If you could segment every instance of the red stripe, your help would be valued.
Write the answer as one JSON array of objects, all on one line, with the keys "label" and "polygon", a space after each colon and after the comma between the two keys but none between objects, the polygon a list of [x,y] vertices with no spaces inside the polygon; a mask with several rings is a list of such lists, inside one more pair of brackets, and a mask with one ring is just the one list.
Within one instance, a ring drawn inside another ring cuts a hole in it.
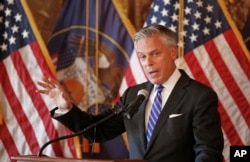
[{"label": "red stripe", "polygon": [[[230,143],[234,143],[236,142],[239,144],[243,144],[243,143],[230,118],[226,112],[225,109],[225,107],[223,107],[220,100],[219,101],[218,110],[220,114],[221,117],[222,127],[224,131],[226,136],[227,136]],[[186,62],[190,69],[193,74],[194,78],[199,81],[211,87],[211,86],[202,69],[199,63],[199,62],[195,56],[194,53],[187,53],[189,54],[185,54],[185,58]],[[233,136],[230,135],[234,134],[233,135]]]},{"label": "red stripe", "polygon": [[133,75],[131,70],[131,66],[129,65],[127,69],[126,68],[125,79],[126,81],[128,86],[131,86],[136,85],[136,82]]},{"label": "red stripe", "polygon": [[[234,79],[230,71],[225,63],[222,58],[222,57],[216,47],[216,46],[213,41],[210,41],[205,44],[206,51],[207,50],[210,57],[217,71],[224,83],[224,84],[232,97],[238,108],[241,113],[242,116],[245,120],[248,126],[249,129],[250,127],[250,120],[248,120],[250,116],[250,107],[248,102],[238,85]],[[230,47],[233,48],[237,48],[235,47]]]},{"label": "red stripe", "polygon": [[[22,107],[16,95],[11,86],[9,78],[7,77],[8,75],[5,67],[2,62],[0,62],[0,66],[1,68],[0,72],[2,76],[7,76],[5,77],[1,77],[1,84],[4,92],[11,108],[18,123],[24,134],[26,140],[29,146],[32,153],[32,154],[36,154],[39,149],[39,145],[32,127],[28,120],[27,116],[24,112]],[[14,53],[11,55],[18,55],[18,53]]]},{"label": "red stripe", "polygon": [[[224,33],[224,36],[226,39],[231,48],[231,49],[233,52],[238,61],[249,80],[250,80],[250,61],[246,56],[246,55],[241,47],[241,44],[240,46],[239,42],[236,37],[232,30],[228,30],[228,31]],[[248,54],[249,56],[249,53]]]},{"label": "red stripe", "polygon": [[[5,121],[3,121],[3,122],[0,126],[0,138],[3,144],[5,149],[9,156],[9,157],[18,155],[20,154],[16,146],[16,142],[15,144],[14,140],[11,135],[6,125]],[[19,139],[14,139],[17,140]]]},{"label": "red stripe", "polygon": [[[36,87],[30,76],[30,74],[26,68],[26,67],[19,53],[18,53],[14,55],[10,55],[14,63],[14,65],[20,78],[30,97],[39,115],[43,122],[44,126],[46,129],[45,131],[50,139],[52,139],[58,137],[58,134],[52,122],[52,120],[49,114],[50,114],[46,105],[41,97],[41,95],[35,92],[36,88]],[[56,156],[61,156],[62,154],[59,143],[54,143],[52,146],[54,151],[55,151]],[[33,43],[32,46],[35,45],[34,54],[34,56],[40,55],[43,56],[39,48],[36,43]],[[41,63],[47,63],[46,62],[43,57],[40,57],[36,59],[40,66]],[[49,71],[47,64],[41,66],[42,70],[43,68],[48,71]],[[32,151],[36,150],[36,154],[39,150],[39,148],[35,148],[37,149],[32,149]],[[32,49],[33,51],[33,46]],[[32,70],[31,73],[32,75]]]}]

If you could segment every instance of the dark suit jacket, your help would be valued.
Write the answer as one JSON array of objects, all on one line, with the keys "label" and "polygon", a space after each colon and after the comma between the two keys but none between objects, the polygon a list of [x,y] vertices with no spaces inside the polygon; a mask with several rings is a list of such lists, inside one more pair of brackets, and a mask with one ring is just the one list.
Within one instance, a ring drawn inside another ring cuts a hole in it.
[{"label": "dark suit jacket", "polygon": [[[223,146],[223,135],[221,129],[220,117],[217,109],[218,101],[216,93],[208,87],[189,78],[184,71],[180,70],[182,74],[165,105],[161,113],[155,128],[150,142],[148,146],[146,146],[145,128],[145,108],[147,100],[143,101],[137,113],[129,120],[123,118],[122,114],[116,115],[105,122],[99,124],[96,128],[96,133],[92,130],[87,131],[84,135],[87,138],[93,141],[94,133],[95,135],[95,141],[100,142],[109,140],[117,136],[126,131],[128,137],[130,157],[132,159],[144,159],[150,161],[161,162],[221,162],[223,158],[222,154]],[[64,115],[55,118],[75,132],[82,130],[87,126],[110,114],[115,110],[119,108],[123,108],[129,103],[135,99],[139,90],[145,89],[151,92],[153,86],[150,82],[146,82],[127,89],[119,101],[112,110],[108,110],[96,116],[83,112],[75,106],[71,111]],[[171,114],[179,114],[179,116],[171,118]],[[53,116],[54,110],[53,110],[51,115]]]}]

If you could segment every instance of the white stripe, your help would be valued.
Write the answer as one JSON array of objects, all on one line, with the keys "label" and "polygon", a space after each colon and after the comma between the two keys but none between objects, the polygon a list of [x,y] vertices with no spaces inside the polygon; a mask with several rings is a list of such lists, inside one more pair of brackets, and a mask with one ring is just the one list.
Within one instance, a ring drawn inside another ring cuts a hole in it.
[{"label": "white stripe", "polygon": [[131,71],[136,82],[136,84],[143,83],[143,82],[147,81],[147,79],[144,73],[143,68],[142,68],[138,59],[138,57],[134,50],[133,51],[133,52],[130,59],[130,64],[129,66],[131,67]]},{"label": "white stripe", "polygon": [[216,68],[214,67],[206,50],[203,45],[194,50],[194,53],[197,58],[200,62],[200,66],[201,66],[203,70],[211,85],[218,95],[218,97],[229,116],[233,124],[241,139],[245,144],[246,140],[243,136],[242,136],[245,132],[244,128],[247,128],[247,125],[238,108],[232,97],[225,86],[220,76],[217,72]]},{"label": "white stripe", "polygon": [[125,75],[122,80],[122,82],[120,86],[119,93],[121,97],[122,95],[128,87],[125,77]]},{"label": "white stripe", "polygon": [[[20,128],[19,124],[16,119],[12,110],[6,97],[1,84],[0,89],[0,93],[1,103],[4,107],[4,109],[2,111],[7,128],[12,137],[12,138],[15,142],[16,147],[19,153],[22,154],[31,154],[31,152],[29,148],[29,146],[26,140],[21,128]],[[6,58],[5,60],[7,60]],[[9,136],[8,138],[10,138]]]},{"label": "white stripe", "polygon": [[250,100],[250,82],[241,67],[234,55],[224,36],[225,35],[221,35],[214,39],[214,41],[216,46],[228,68],[234,79],[241,90],[241,91],[245,96],[245,97],[249,102]]}]

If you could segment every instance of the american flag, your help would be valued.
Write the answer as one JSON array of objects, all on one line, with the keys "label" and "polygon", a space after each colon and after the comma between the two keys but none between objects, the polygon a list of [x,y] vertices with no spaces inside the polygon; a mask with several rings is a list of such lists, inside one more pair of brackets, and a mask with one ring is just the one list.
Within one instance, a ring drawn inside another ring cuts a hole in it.
[{"label": "american flag", "polygon": [[[9,162],[11,156],[24,155],[36,155],[39,151],[41,146],[49,140],[66,134],[66,128],[59,124],[59,123],[52,120],[49,113],[49,108],[53,108],[53,105],[49,99],[36,92],[36,81],[41,80],[43,76],[52,77],[54,76],[52,62],[39,34],[27,5],[26,1],[12,0],[0,1],[0,76],[0,106],[3,119],[0,125],[0,161]],[[76,155],[72,147],[72,143],[63,140],[62,142],[53,144],[47,147],[43,153],[49,156],[61,156],[72,157]]]},{"label": "american flag", "polygon": [[[244,45],[240,34],[226,10],[225,4],[220,0],[218,2],[213,0],[186,0],[181,3],[181,1],[171,0],[155,0],[151,5],[148,17],[144,25],[154,24],[157,23],[168,27],[184,39],[179,39],[179,47],[184,47],[184,56],[180,56],[176,61],[177,67],[184,69],[193,78],[211,87],[217,92],[219,99],[219,112],[220,112],[225,143],[223,152],[225,161],[229,161],[229,146],[234,145],[250,145],[250,102],[250,58],[249,53]],[[134,51],[130,59],[130,65],[127,70],[120,89],[121,95],[127,87],[147,80]],[[183,30],[178,26],[180,22],[183,24]],[[183,11],[183,19],[180,18],[180,11]]]}]

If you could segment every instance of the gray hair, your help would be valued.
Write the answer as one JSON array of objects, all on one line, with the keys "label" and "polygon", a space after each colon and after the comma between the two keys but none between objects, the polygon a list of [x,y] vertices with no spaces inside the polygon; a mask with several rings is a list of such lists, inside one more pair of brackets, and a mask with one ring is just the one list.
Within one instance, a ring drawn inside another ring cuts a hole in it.
[{"label": "gray hair", "polygon": [[177,43],[176,37],[174,32],[169,29],[166,27],[162,25],[157,24],[153,24],[153,25],[148,26],[141,29],[135,34],[134,39],[134,44],[138,42],[139,40],[144,38],[149,37],[155,34],[160,34],[161,37],[163,42],[168,46],[176,45]]}]

